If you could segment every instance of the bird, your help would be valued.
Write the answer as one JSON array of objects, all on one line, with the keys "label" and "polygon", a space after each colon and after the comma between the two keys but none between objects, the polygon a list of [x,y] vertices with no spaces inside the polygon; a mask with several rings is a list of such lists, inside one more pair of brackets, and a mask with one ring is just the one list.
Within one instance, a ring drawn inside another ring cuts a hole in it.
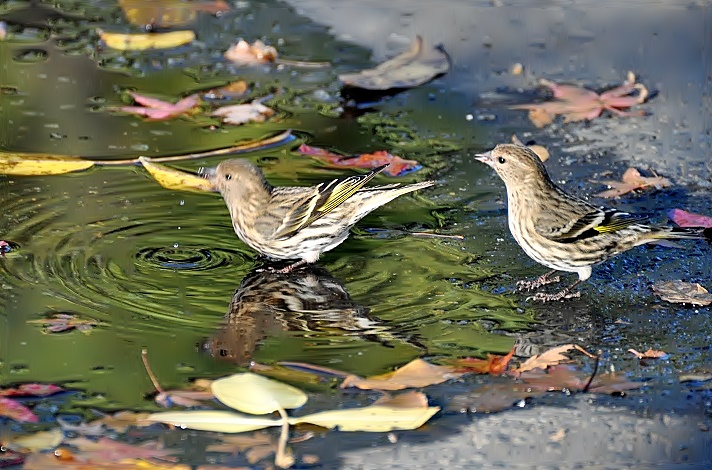
[{"label": "bird", "polygon": [[581,283],[589,279],[592,273],[592,267],[632,248],[647,243],[660,243],[664,240],[711,238],[704,228],[687,228],[649,225],[647,216],[595,205],[565,192],[552,181],[539,157],[529,148],[514,144],[499,144],[493,150],[474,155],[477,160],[492,167],[505,184],[507,193],[509,230],[518,244],[530,258],[543,265],[549,267],[551,271],[531,281],[519,281],[517,285],[520,291],[530,291],[548,284],[559,282],[559,277],[550,278],[557,271],[577,273],[578,278],[574,283],[558,292],[551,294],[539,292],[527,299],[544,302],[580,297],[580,292],[574,290]]},{"label": "bird", "polygon": [[281,273],[288,273],[300,266],[317,261],[322,253],[335,248],[347,238],[350,230],[358,221],[377,208],[404,194],[435,185],[432,180],[407,185],[393,184],[369,187],[364,186],[386,168],[387,164],[374,169],[366,174],[345,177],[307,187],[276,187],[269,184],[260,168],[245,159],[230,159],[222,162],[213,169],[204,170],[202,175],[209,179],[216,190],[222,195],[230,214],[234,231],[243,242],[259,253],[273,259],[298,261],[281,269]]}]

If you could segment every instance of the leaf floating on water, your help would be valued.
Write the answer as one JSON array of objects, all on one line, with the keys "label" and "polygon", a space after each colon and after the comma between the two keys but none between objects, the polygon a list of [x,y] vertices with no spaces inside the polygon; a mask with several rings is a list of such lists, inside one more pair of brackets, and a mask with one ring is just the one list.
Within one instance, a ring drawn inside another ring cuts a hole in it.
[{"label": "leaf floating on water", "polygon": [[19,422],[37,422],[38,418],[32,411],[20,403],[9,398],[0,397],[0,417],[7,417]]},{"label": "leaf floating on water", "polygon": [[212,384],[212,391],[216,398],[226,405],[243,412],[254,414],[264,414],[271,413],[280,409],[291,409],[300,407],[306,403],[307,397],[305,393],[295,387],[248,372],[234,375],[216,380]]},{"label": "leaf floating on water", "polygon": [[46,154],[0,152],[0,173],[10,175],[36,176],[43,175],[51,175],[64,174],[72,172],[85,170],[94,166],[95,162],[71,156],[62,156]]},{"label": "leaf floating on water", "polygon": [[142,27],[168,27],[185,25],[195,20],[197,12],[201,11],[214,14],[227,11],[231,8],[223,0],[211,1],[199,1],[187,2],[183,0],[162,0],[158,1],[134,0],[117,0],[129,22],[134,25]]},{"label": "leaf floating on water", "polygon": [[657,350],[649,349],[642,353],[632,348],[627,351],[631,353],[638,359],[652,359],[667,358],[668,356],[667,352]]},{"label": "leaf floating on water", "polygon": [[174,190],[201,192],[212,192],[216,190],[209,179],[153,162],[147,157],[139,157],[139,161],[154,179],[163,187],[167,189]]},{"label": "leaf floating on water", "polygon": [[410,50],[391,59],[374,68],[355,73],[339,75],[339,79],[348,86],[371,90],[386,90],[394,88],[409,88],[424,84],[437,76],[448,72],[450,67],[449,55],[440,47],[425,47],[421,36],[417,36]]},{"label": "leaf floating on water", "polygon": [[712,295],[703,287],[697,283],[691,283],[678,280],[655,283],[652,287],[654,293],[662,299],[672,303],[679,303],[696,305],[700,306],[704,306],[712,304]]},{"label": "leaf floating on water", "polygon": [[712,217],[688,212],[681,209],[673,209],[668,212],[668,217],[679,226],[684,227],[699,227],[712,228]]},{"label": "leaf floating on water", "polygon": [[259,100],[255,100],[247,104],[231,105],[218,108],[209,115],[213,116],[217,116],[221,117],[223,122],[228,124],[241,125],[250,122],[263,122],[269,117],[273,115],[274,111],[270,108],[264,105]]},{"label": "leaf floating on water", "polygon": [[31,396],[42,397],[47,396],[64,391],[65,389],[56,385],[50,384],[29,383],[25,384],[22,384],[15,388],[12,388],[0,390],[0,396],[21,397]]},{"label": "leaf floating on water", "polygon": [[168,120],[193,111],[200,104],[200,99],[198,94],[194,94],[182,99],[175,103],[169,102],[139,94],[131,91],[129,95],[142,106],[128,106],[110,107],[106,110],[120,112],[144,116],[149,120],[156,121]]},{"label": "leaf floating on water", "polygon": [[188,30],[159,33],[137,33],[133,34],[127,33],[113,33],[97,30],[102,41],[110,48],[125,51],[138,51],[152,49],[167,49],[172,48],[192,42],[195,38],[195,32]]},{"label": "leaf floating on water", "polygon": [[148,416],[147,420],[155,422],[161,422],[185,428],[208,431],[232,433],[246,432],[273,426],[282,426],[282,420],[276,420],[251,416],[228,411],[219,411],[208,410],[204,411],[180,411],[155,413]]},{"label": "leaf floating on water", "polygon": [[496,375],[500,375],[506,371],[507,367],[515,352],[515,347],[506,355],[504,356],[489,354],[487,355],[487,359],[469,358],[465,358],[449,361],[449,365],[453,366],[458,372]]},{"label": "leaf floating on water", "polygon": [[659,189],[672,186],[671,181],[666,178],[658,176],[650,177],[643,177],[637,169],[633,168],[628,168],[623,175],[621,182],[608,180],[599,182],[612,187],[609,190],[596,194],[597,197],[608,198],[618,197],[636,190],[652,187]]},{"label": "leaf floating on water", "polygon": [[317,159],[338,167],[372,169],[377,168],[385,164],[389,165],[382,173],[392,177],[402,176],[414,172],[423,167],[416,160],[407,160],[389,153],[383,150],[376,151],[372,153],[367,153],[355,156],[345,156],[334,153],[327,150],[302,144],[298,149],[299,153],[317,158]]},{"label": "leaf floating on water", "polygon": [[431,364],[421,359],[416,359],[393,372],[367,378],[363,378],[353,375],[348,376],[341,384],[341,388],[354,387],[362,389],[389,390],[399,390],[407,388],[418,388],[441,383],[453,379],[460,377],[463,373],[455,371],[452,366],[440,366]]},{"label": "leaf floating on water", "polygon": [[515,372],[520,373],[538,368],[541,369],[545,369],[550,366],[565,362],[570,361],[569,357],[562,354],[573,349],[580,351],[590,357],[596,357],[579,346],[574,344],[567,344],[561,346],[555,347],[537,355],[532,356],[517,368]]},{"label": "leaf floating on water", "polygon": [[18,436],[11,439],[10,441],[3,443],[3,446],[13,450],[27,453],[50,449],[57,447],[62,441],[64,437],[62,430],[63,429],[57,428],[47,431],[42,431],[27,435]]},{"label": "leaf floating on water", "polygon": [[252,65],[264,63],[274,62],[278,55],[277,51],[274,47],[265,45],[262,41],[258,40],[251,45],[246,40],[240,40],[238,43],[232,46],[224,53],[224,57],[228,60],[239,65]]}]

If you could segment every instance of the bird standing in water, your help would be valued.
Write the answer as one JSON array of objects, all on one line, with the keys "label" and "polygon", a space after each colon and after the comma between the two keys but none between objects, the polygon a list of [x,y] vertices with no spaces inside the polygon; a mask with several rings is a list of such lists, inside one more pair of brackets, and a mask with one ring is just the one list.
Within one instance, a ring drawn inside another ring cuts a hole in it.
[{"label": "bird standing in water", "polygon": [[315,262],[321,254],[336,247],[348,237],[350,229],[362,218],[377,208],[406,193],[432,186],[435,182],[429,181],[407,185],[395,184],[371,187],[363,187],[388,165],[381,166],[366,174],[343,178],[309,187],[273,187],[266,180],[261,170],[253,164],[243,159],[232,159],[221,162],[214,170],[208,170],[206,175],[223,197],[230,213],[235,232],[242,241],[260,253],[275,259],[299,259],[280,271],[286,273],[304,264]]},{"label": "bird standing in water", "polygon": [[508,204],[508,222],[510,231],[517,242],[529,257],[553,270],[532,281],[521,281],[517,283],[520,290],[532,290],[544,285],[559,281],[558,277],[550,278],[557,271],[573,272],[578,274],[578,279],[571,285],[554,294],[536,293],[531,299],[544,302],[579,297],[581,292],[573,292],[574,288],[591,276],[593,266],[636,246],[661,240],[684,239],[701,239],[706,237],[703,228],[684,228],[646,225],[647,217],[604,207],[598,207],[565,192],[552,182],[538,156],[526,147],[510,144],[499,144],[491,151],[476,155],[477,159],[493,168],[506,185]]}]

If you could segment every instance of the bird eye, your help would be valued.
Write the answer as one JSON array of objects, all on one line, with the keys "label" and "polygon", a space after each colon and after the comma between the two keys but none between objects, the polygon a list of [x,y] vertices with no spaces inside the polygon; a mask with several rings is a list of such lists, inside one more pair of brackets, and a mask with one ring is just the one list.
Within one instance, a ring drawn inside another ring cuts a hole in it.
[{"label": "bird eye", "polygon": [[498,161],[500,164],[504,164],[506,161],[504,157],[500,157],[499,156]]},{"label": "bird eye", "polygon": [[225,174],[224,176],[225,180],[231,180],[232,176],[229,174]]}]

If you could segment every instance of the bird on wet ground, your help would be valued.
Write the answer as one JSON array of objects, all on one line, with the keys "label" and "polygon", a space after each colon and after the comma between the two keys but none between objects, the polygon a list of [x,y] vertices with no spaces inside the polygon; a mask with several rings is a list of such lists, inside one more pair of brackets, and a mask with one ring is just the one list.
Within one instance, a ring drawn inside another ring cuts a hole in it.
[{"label": "bird on wet ground", "polygon": [[578,279],[571,285],[553,294],[538,292],[529,299],[545,302],[579,297],[580,293],[574,288],[591,277],[593,266],[639,245],[677,239],[702,239],[711,236],[701,228],[686,228],[650,225],[647,216],[633,214],[611,208],[599,207],[565,192],[552,182],[542,162],[533,151],[526,147],[512,144],[500,144],[490,151],[476,155],[476,159],[492,167],[506,185],[509,229],[516,241],[529,257],[553,270],[532,281],[518,281],[519,290],[530,291],[545,285],[559,281],[559,277],[550,277],[557,271],[578,273]]},{"label": "bird on wet ground", "polygon": [[260,169],[246,159],[231,159],[222,162],[215,168],[204,173],[223,197],[230,214],[235,232],[244,243],[267,257],[280,260],[299,260],[280,271],[289,272],[303,264],[316,262],[321,254],[336,247],[348,237],[350,229],[361,219],[377,208],[404,194],[432,186],[434,182],[428,181],[405,185],[399,183],[368,187],[364,186],[389,165],[380,166],[367,173],[334,180],[307,187],[275,187],[268,183]]}]

